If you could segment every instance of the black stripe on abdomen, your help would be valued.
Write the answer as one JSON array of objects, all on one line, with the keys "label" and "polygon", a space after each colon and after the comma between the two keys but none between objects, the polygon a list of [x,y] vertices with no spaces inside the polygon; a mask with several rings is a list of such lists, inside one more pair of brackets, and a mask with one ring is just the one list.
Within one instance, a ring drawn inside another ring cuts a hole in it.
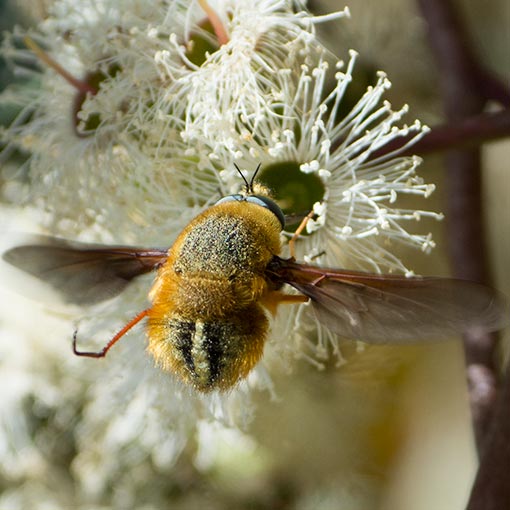
[{"label": "black stripe on abdomen", "polygon": [[218,380],[221,375],[221,367],[225,360],[225,337],[228,332],[226,330],[226,323],[204,323],[203,328],[203,335],[204,339],[203,343],[203,347],[207,354],[207,357],[209,361],[209,384],[212,385]]},{"label": "black stripe on abdomen", "polygon": [[232,324],[223,322],[206,322],[198,321],[194,322],[177,320],[169,321],[170,340],[176,351],[175,355],[189,374],[192,384],[202,390],[214,387],[222,377],[232,355],[231,350],[232,343],[236,341],[234,328]]},{"label": "black stripe on abdomen", "polygon": [[175,357],[180,358],[182,362],[193,376],[195,372],[194,362],[192,354],[193,343],[193,339],[195,332],[195,322],[176,320],[171,320],[169,323],[171,343],[179,355]]}]

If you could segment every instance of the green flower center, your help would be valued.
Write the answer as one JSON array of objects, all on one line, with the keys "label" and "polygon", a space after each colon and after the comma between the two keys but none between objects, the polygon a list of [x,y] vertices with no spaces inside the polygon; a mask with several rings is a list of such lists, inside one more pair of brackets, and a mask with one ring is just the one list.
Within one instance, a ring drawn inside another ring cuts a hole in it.
[{"label": "green flower center", "polygon": [[314,173],[305,173],[300,170],[300,163],[293,161],[279,162],[262,168],[260,173],[257,179],[271,190],[273,197],[281,208],[284,213],[289,219],[288,223],[290,227],[286,230],[295,230],[302,218],[312,210],[314,204],[323,200],[325,192],[325,187],[321,179]]}]

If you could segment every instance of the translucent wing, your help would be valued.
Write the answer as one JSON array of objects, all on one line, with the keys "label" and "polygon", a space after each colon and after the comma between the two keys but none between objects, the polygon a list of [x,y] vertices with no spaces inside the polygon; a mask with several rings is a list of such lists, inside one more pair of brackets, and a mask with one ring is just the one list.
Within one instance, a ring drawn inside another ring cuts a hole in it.
[{"label": "translucent wing", "polygon": [[370,343],[410,343],[426,339],[443,339],[473,329],[488,331],[500,329],[508,323],[508,313],[504,297],[493,289],[484,285],[464,280],[433,277],[421,277],[407,278],[403,276],[381,275],[316,267],[276,257],[268,268],[268,276],[273,280],[289,284],[310,298],[318,320],[334,332],[344,337],[361,340]]},{"label": "translucent wing", "polygon": [[162,264],[167,259],[167,250],[136,248],[138,247],[108,246],[73,242],[51,237],[38,236],[32,243],[12,248],[3,254],[3,259],[14,266],[50,284],[63,294],[68,301],[78,304],[88,304],[111,298],[121,292],[132,279],[153,270]]}]

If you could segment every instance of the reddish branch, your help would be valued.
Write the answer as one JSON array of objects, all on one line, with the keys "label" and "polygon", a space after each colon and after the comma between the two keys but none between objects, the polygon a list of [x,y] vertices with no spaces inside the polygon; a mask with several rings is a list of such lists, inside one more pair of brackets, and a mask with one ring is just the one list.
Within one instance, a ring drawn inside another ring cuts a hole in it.
[{"label": "reddish branch", "polygon": [[510,365],[505,376],[505,381],[498,395],[498,401],[494,413],[494,417],[490,425],[481,459],[480,466],[472,491],[468,505],[467,510],[501,510],[510,508],[510,484],[509,477],[510,455],[510,414],[509,410],[510,396]]},{"label": "reddish branch", "polygon": [[[479,146],[485,142],[510,137],[510,108],[502,111],[479,114],[450,123],[434,127],[417,142],[400,154],[411,155],[416,154],[420,155],[452,149],[460,149]],[[374,158],[398,149],[404,146],[414,138],[415,132],[406,136],[393,140],[373,154]]]},{"label": "reddish branch", "polygon": [[[495,407],[496,397],[495,336],[470,331],[465,338],[466,362],[476,440],[481,457],[481,463],[468,507],[469,510],[482,510],[510,508],[509,474],[510,458],[510,381],[507,377],[503,384],[497,408]],[[506,106],[510,106],[510,92],[480,64],[470,47],[467,34],[451,0],[417,0],[428,25],[428,33],[432,50],[437,62],[446,116],[450,124],[462,126],[474,117],[479,118],[488,100],[494,100]],[[481,281],[490,280],[485,245],[485,234],[482,221],[483,213],[481,194],[481,160],[479,147],[472,148],[451,150],[446,155],[448,198],[449,237],[451,241],[451,253],[452,263],[456,276]],[[504,111],[500,118],[505,118],[508,113]]]}]

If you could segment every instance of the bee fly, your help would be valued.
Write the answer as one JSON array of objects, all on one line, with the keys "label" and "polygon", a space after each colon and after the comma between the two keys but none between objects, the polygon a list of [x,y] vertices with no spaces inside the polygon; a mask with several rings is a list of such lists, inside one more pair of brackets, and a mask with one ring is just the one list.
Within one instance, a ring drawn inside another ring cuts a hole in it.
[{"label": "bee fly", "polygon": [[[135,277],[156,270],[155,280],[149,295],[150,305],[127,324],[98,352],[80,351],[77,346],[76,331],[72,340],[75,355],[102,358],[123,335],[142,319],[147,319],[148,350],[161,368],[170,372],[199,391],[227,390],[246,377],[261,358],[269,326],[267,314],[276,314],[278,305],[302,303],[310,300],[318,320],[332,331],[344,337],[371,343],[412,343],[424,338],[444,339],[474,327],[488,331],[500,329],[506,321],[504,300],[495,290],[478,283],[449,278],[384,275],[320,267],[295,261],[295,243],[311,214],[300,225],[289,243],[290,259],[281,258],[281,233],[286,224],[284,214],[263,186],[255,182],[256,171],[249,183],[238,169],[245,182],[243,192],[224,197],[196,217],[185,227],[169,250],[83,244],[52,238],[8,250],[3,257],[9,263],[53,285],[75,303],[86,304],[109,298],[118,293]],[[286,284],[293,287],[299,294],[289,294],[283,290]]]}]

